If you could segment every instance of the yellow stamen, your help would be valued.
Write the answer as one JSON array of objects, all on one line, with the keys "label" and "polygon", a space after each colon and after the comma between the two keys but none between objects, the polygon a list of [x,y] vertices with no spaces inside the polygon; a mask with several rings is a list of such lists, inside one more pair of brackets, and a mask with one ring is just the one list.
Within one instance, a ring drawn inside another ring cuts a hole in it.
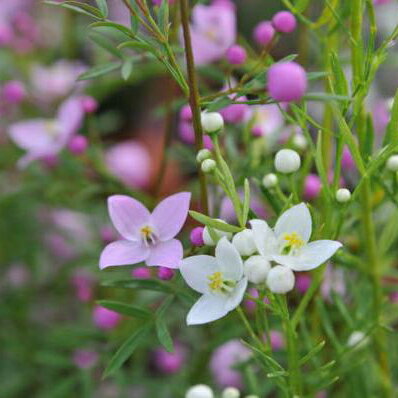
[{"label": "yellow stamen", "polygon": [[141,233],[146,240],[150,238],[153,233],[153,229],[152,228],[148,226],[145,226],[141,228]]},{"label": "yellow stamen", "polygon": [[216,272],[211,275],[207,278],[210,280],[209,286],[211,290],[216,291],[220,291],[223,287],[224,283],[223,276],[221,272]]},{"label": "yellow stamen", "polygon": [[289,234],[285,234],[283,237],[283,239],[287,242],[287,246],[293,249],[297,249],[303,246],[304,244],[304,242],[298,234],[294,232],[294,233]]}]

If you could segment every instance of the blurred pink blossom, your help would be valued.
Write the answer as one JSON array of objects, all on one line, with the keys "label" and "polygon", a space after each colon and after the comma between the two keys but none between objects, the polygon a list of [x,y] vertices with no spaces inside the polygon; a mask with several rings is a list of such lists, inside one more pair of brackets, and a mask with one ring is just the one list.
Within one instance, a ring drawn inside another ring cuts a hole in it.
[{"label": "blurred pink blossom", "polygon": [[94,367],[98,361],[99,356],[97,352],[91,350],[83,349],[79,349],[74,351],[73,356],[73,361],[76,366],[81,369],[88,369]]},{"label": "blurred pink blossom", "polygon": [[118,325],[121,320],[121,315],[116,312],[100,306],[96,306],[93,310],[93,321],[95,325],[99,328],[103,330],[109,330],[113,329]]},{"label": "blurred pink blossom", "polygon": [[185,360],[187,352],[185,347],[179,343],[175,343],[174,346],[174,351],[170,352],[166,351],[163,347],[156,349],[153,355],[154,359],[154,363],[158,371],[165,374],[172,374],[176,373],[180,371],[184,365]]}]

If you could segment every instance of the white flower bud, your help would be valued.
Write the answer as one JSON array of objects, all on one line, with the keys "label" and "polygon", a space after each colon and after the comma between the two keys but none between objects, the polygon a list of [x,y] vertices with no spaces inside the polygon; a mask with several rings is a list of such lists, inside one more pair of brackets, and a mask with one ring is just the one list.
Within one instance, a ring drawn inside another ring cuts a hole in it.
[{"label": "white flower bud", "polygon": [[260,255],[256,255],[251,257],[245,261],[244,266],[244,273],[247,278],[251,282],[256,284],[265,282],[269,273],[271,269],[270,262],[264,257]]},{"label": "white flower bud", "polygon": [[264,187],[267,188],[272,188],[278,185],[278,178],[275,174],[271,173],[268,174],[263,177],[263,178],[262,182]]},{"label": "white flower bud", "polygon": [[201,122],[203,130],[207,133],[212,134],[210,133],[215,133],[219,131],[223,128],[224,124],[224,122],[223,118],[220,113],[216,112],[202,112],[201,117]]},{"label": "white flower bud", "polygon": [[336,190],[336,195],[335,195],[337,202],[341,203],[345,203],[349,201],[351,198],[351,193],[348,189],[344,188],[343,188]]},{"label": "white flower bud", "polygon": [[201,168],[204,173],[209,173],[213,172],[216,168],[216,162],[212,159],[205,159],[201,164]]},{"label": "white flower bud", "polygon": [[197,154],[196,159],[198,163],[202,163],[203,161],[212,157],[212,154],[210,150],[206,149],[201,149]]},{"label": "white flower bud", "polygon": [[214,398],[214,395],[212,389],[208,386],[203,384],[199,384],[199,385],[192,386],[186,393],[185,398]]},{"label": "white flower bud", "polygon": [[398,155],[394,155],[389,157],[386,163],[386,166],[389,171],[396,172],[398,171]]},{"label": "white flower bud", "polygon": [[363,345],[366,345],[369,339],[368,338],[362,331],[354,331],[349,337],[347,342],[347,346],[352,347],[361,348],[365,346]]},{"label": "white flower bud", "polygon": [[304,150],[307,148],[308,144],[306,137],[302,134],[295,134],[292,140],[293,145],[298,149],[300,150]]},{"label": "white flower bud", "polygon": [[253,231],[250,229],[246,229],[234,235],[233,240],[232,238],[232,243],[238,251],[242,256],[249,256],[256,252],[256,248],[253,236]]},{"label": "white flower bud", "polygon": [[221,398],[239,398],[240,396],[240,392],[237,388],[233,387],[227,387],[222,393]]},{"label": "white flower bud", "polygon": [[296,151],[289,149],[283,149],[278,151],[275,157],[274,162],[275,169],[279,172],[287,174],[295,172],[299,169],[301,164],[301,160],[299,155]]},{"label": "white flower bud", "polygon": [[294,287],[295,281],[295,277],[293,271],[289,268],[281,265],[277,265],[269,271],[266,283],[270,290],[274,293],[278,293],[282,294],[291,291]]},{"label": "white flower bud", "polygon": [[394,97],[392,97],[386,100],[386,105],[389,111],[390,110],[391,112],[394,102]]},{"label": "white flower bud", "polygon": [[[205,227],[203,231],[202,237],[205,244],[206,245],[211,246],[215,246],[215,243],[211,237],[209,231],[207,227]],[[231,239],[233,233],[221,231],[216,229],[213,229],[219,238],[226,237],[227,237],[228,240]],[[224,220],[218,219],[218,221],[225,223],[226,223]]]}]

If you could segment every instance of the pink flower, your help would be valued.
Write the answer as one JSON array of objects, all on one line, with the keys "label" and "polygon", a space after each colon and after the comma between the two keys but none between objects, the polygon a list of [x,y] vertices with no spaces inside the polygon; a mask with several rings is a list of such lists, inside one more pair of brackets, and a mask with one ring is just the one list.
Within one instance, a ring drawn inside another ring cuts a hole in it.
[{"label": "pink flower", "polygon": [[190,240],[192,244],[192,245],[197,246],[199,247],[204,245],[203,236],[204,227],[196,227],[191,231],[190,236]]},{"label": "pink flower", "polygon": [[145,261],[148,266],[161,266],[169,268],[178,268],[183,255],[183,250],[181,242],[174,238],[179,232],[185,223],[188,213],[191,193],[183,192],[168,197],[159,203],[151,214],[139,201],[127,196],[119,195],[111,196],[108,200],[108,210],[113,224],[124,240],[119,240],[106,246],[100,257],[100,269],[112,266],[129,265]]},{"label": "pink flower", "polygon": [[243,345],[239,340],[231,340],[216,349],[213,353],[210,364],[210,368],[213,375],[218,384],[223,387],[232,386],[237,388],[241,388],[243,383],[241,374],[235,368],[239,363],[248,360],[251,355],[250,350]]},{"label": "pink flower", "polygon": [[147,187],[150,181],[151,169],[151,160],[148,152],[145,147],[141,144],[132,140],[130,140],[115,145],[106,151],[105,161],[109,171],[127,185],[136,188],[143,188]]},{"label": "pink flower", "polygon": [[273,27],[271,22],[269,21],[261,21],[255,28],[253,32],[253,37],[256,43],[262,46],[265,46],[269,44],[272,40],[274,36],[275,32],[274,27]]},{"label": "pink flower", "polygon": [[[269,338],[270,340],[269,342],[273,351],[278,351],[282,350],[285,346],[285,342],[282,333],[276,330],[271,330],[269,334]],[[265,336],[265,340],[267,341],[268,340],[267,336]]]},{"label": "pink flower", "polygon": [[20,81],[16,80],[13,80],[6,82],[2,88],[1,97],[5,102],[9,104],[16,105],[23,101],[25,99],[26,95],[26,90],[24,84]]},{"label": "pink flower", "polygon": [[115,328],[119,323],[121,319],[121,315],[116,312],[100,306],[96,306],[93,311],[93,321],[95,325],[99,328],[103,330],[110,330]]},{"label": "pink flower", "polygon": [[208,6],[200,4],[196,5],[192,11],[192,24],[190,28],[195,63],[198,65],[205,65],[223,58],[227,49],[235,43],[236,37],[236,18],[234,6],[230,1],[224,0],[215,2]]},{"label": "pink flower", "polygon": [[73,361],[76,366],[81,369],[88,369],[93,367],[98,361],[98,353],[94,351],[83,349],[77,349],[73,354]]},{"label": "pink flower", "polygon": [[342,157],[341,162],[342,167],[346,170],[351,170],[355,168],[355,162],[348,147],[346,145],[343,149]]},{"label": "pink flower", "polygon": [[72,277],[71,282],[75,289],[76,295],[78,299],[83,302],[87,302],[87,301],[91,300],[92,296],[93,279],[90,275],[85,273],[81,271],[77,271]]},{"label": "pink flower", "polygon": [[272,104],[268,105],[260,105],[252,107],[253,113],[253,128],[252,133],[256,136],[268,136],[276,133],[283,127],[284,123],[284,118],[279,108],[276,104]]},{"label": "pink flower", "polygon": [[273,20],[272,18],[272,23],[274,27],[278,32],[287,33],[293,32],[295,29],[297,24],[295,16],[290,12],[288,11],[280,11],[274,15]]},{"label": "pink flower", "polygon": [[170,280],[174,277],[175,273],[176,272],[172,269],[164,267],[159,267],[158,270],[157,275],[160,280],[162,280],[166,281]]},{"label": "pink flower", "polygon": [[247,56],[246,50],[241,46],[236,44],[235,44],[228,49],[226,53],[226,57],[228,61],[231,65],[240,65],[246,62]]},{"label": "pink flower", "polygon": [[312,200],[318,197],[322,187],[321,179],[317,175],[313,174],[309,174],[305,179],[304,186],[304,190],[303,195],[305,200]]},{"label": "pink flower", "polygon": [[136,279],[150,279],[151,277],[151,271],[149,268],[145,267],[138,267],[134,269],[133,269],[131,273],[132,277]]},{"label": "pink flower", "polygon": [[81,100],[77,97],[71,97],[60,106],[56,119],[34,119],[18,122],[11,125],[8,132],[10,137],[16,145],[23,149],[27,152],[18,162],[19,167],[25,167],[35,160],[53,156],[58,154],[68,143],[72,137],[80,128],[83,120],[84,114],[81,104]]},{"label": "pink flower", "polygon": [[173,374],[179,372],[183,366],[186,358],[186,349],[180,344],[175,344],[174,348],[174,352],[168,352],[163,348],[158,348],[154,353],[154,362],[156,367],[161,373],[168,374]]},{"label": "pink flower", "polygon": [[312,278],[310,277],[312,276],[307,273],[300,273],[296,275],[295,289],[301,294],[305,294],[306,290],[307,291],[311,284]]}]

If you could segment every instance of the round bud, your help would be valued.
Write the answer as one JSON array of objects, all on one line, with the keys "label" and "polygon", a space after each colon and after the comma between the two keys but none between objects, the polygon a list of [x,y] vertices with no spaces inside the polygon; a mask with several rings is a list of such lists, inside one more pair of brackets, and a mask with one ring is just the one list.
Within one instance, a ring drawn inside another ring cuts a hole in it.
[{"label": "round bud", "polygon": [[[207,227],[205,227],[203,231],[203,233],[202,237],[205,245],[211,246],[215,246],[215,243],[211,237],[209,231]],[[214,229],[214,231],[217,235],[220,238],[225,237],[228,239],[230,239],[232,237],[232,233],[228,232],[221,231],[216,229]],[[223,222],[221,223],[226,223],[224,220],[218,219],[218,221]]]},{"label": "round bud", "polygon": [[204,227],[196,227],[191,231],[190,236],[190,240],[192,244],[192,245],[197,246],[199,247],[204,245],[203,236]]},{"label": "round bud", "polygon": [[310,174],[305,177],[303,195],[305,199],[306,200],[312,200],[318,197],[321,191],[322,187],[321,179],[317,175],[313,174]]},{"label": "round bud", "polygon": [[351,193],[348,189],[344,188],[343,188],[336,190],[336,195],[335,195],[337,202],[341,203],[345,203],[349,201],[351,198]]},{"label": "round bud", "polygon": [[201,168],[204,173],[212,173],[216,168],[216,162],[212,159],[205,159],[201,164]]},{"label": "round bud", "polygon": [[274,64],[269,68],[267,73],[268,91],[270,96],[277,101],[288,102],[300,100],[306,91],[307,87],[307,77],[304,69],[297,63],[291,61],[289,62],[283,62]]},{"label": "round bud", "polygon": [[397,172],[398,170],[398,155],[392,155],[394,156],[390,156],[387,161],[386,164],[387,169],[393,172]]},{"label": "round bud", "polygon": [[286,174],[296,172],[300,168],[301,164],[301,160],[299,155],[296,151],[289,149],[283,149],[278,151],[276,155],[274,160],[274,164],[275,168],[278,172]]},{"label": "round bud", "polygon": [[241,65],[245,62],[247,58],[247,54],[245,49],[242,46],[238,45],[233,45],[228,49],[226,53],[226,57],[228,61],[231,65]]},{"label": "round bud", "polygon": [[253,231],[250,229],[246,229],[242,231],[235,234],[232,240],[232,244],[233,244],[240,254],[242,256],[249,256],[256,252],[256,247],[254,241],[253,235]]},{"label": "round bud", "polygon": [[274,36],[275,32],[274,27],[273,27],[271,22],[269,21],[261,21],[255,28],[253,32],[253,37],[255,42],[261,46],[265,46],[269,44],[272,40]]},{"label": "round bud", "polygon": [[220,113],[216,112],[202,112],[201,117],[201,123],[203,128],[206,133],[210,134],[219,132],[223,127],[224,126],[224,122],[223,118]]},{"label": "round bud", "polygon": [[165,281],[170,280],[174,277],[175,272],[173,269],[164,267],[159,267],[157,274],[158,278]]},{"label": "round bud", "polygon": [[368,341],[368,337],[361,331],[354,331],[349,337],[347,342],[347,346],[351,347],[362,348]]},{"label": "round bud", "polygon": [[269,273],[271,269],[270,262],[264,257],[260,255],[256,255],[251,257],[245,261],[244,266],[244,273],[247,278],[251,282],[256,284],[265,282]]},{"label": "round bud", "polygon": [[84,112],[89,113],[95,113],[98,108],[98,103],[96,99],[90,96],[84,96],[82,99],[82,104]]},{"label": "round bud", "polygon": [[227,387],[222,393],[221,398],[240,398],[240,392],[237,388],[233,387]]},{"label": "round bud", "polygon": [[300,150],[304,150],[307,148],[308,144],[307,140],[304,136],[303,134],[295,134],[292,140],[293,145],[298,149]]},{"label": "round bud", "polygon": [[292,13],[288,11],[281,11],[277,13],[276,13],[272,19],[272,23],[275,29],[279,32],[285,33],[289,33],[295,30],[297,24],[295,16]]},{"label": "round bud", "polygon": [[68,144],[68,148],[72,154],[77,155],[83,154],[86,150],[88,146],[88,141],[86,137],[82,135],[77,135],[73,136]]},{"label": "round bud", "polygon": [[192,111],[190,105],[187,104],[182,107],[180,111],[180,116],[181,120],[188,121],[188,122],[192,121]]},{"label": "round bud", "polygon": [[295,277],[293,271],[289,268],[281,265],[277,265],[270,270],[268,274],[266,282],[269,289],[274,293],[284,294],[290,291],[294,288],[295,281]]},{"label": "round bud", "polygon": [[196,385],[191,387],[186,393],[185,398],[214,398],[214,395],[212,390],[209,386],[202,384],[198,385]]},{"label": "round bud", "polygon": [[276,187],[278,183],[278,178],[275,174],[271,173],[269,173],[263,177],[262,183],[264,187],[268,189],[271,188]]},{"label": "round bud", "polygon": [[19,104],[21,102],[25,99],[26,95],[26,91],[25,87],[21,81],[15,80],[11,80],[6,83],[3,87],[2,92],[2,96],[7,103],[15,105]]},{"label": "round bud", "polygon": [[211,153],[208,149],[201,149],[197,154],[196,159],[198,163],[202,163],[205,160],[211,158],[212,154]]}]

